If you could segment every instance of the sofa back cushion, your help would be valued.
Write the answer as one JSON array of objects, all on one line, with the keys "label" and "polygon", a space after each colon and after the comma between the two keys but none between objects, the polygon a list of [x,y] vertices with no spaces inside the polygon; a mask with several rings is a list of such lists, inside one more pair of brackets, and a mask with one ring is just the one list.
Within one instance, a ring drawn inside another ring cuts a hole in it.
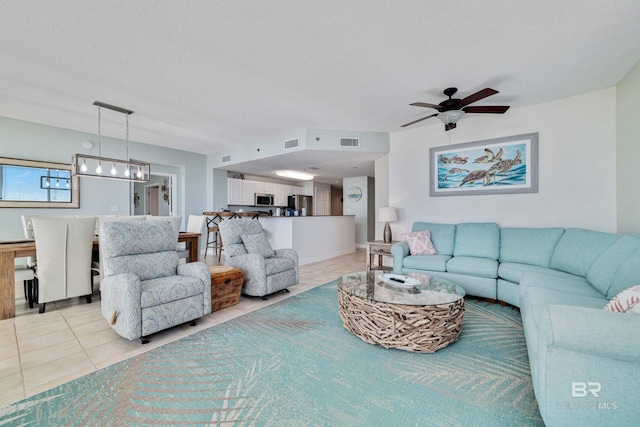
[{"label": "sofa back cushion", "polygon": [[[640,239],[629,235],[623,235],[600,255],[593,263],[589,269],[587,278],[590,283],[603,294],[607,295],[610,288],[618,276],[622,266],[636,251],[640,249]],[[625,272],[619,278],[617,282],[624,289],[636,283],[640,284],[640,274],[632,274],[630,280],[638,279],[639,281],[635,283],[628,283],[624,278]],[[627,273],[635,272],[640,273],[640,260],[635,268]]]},{"label": "sofa back cushion", "polygon": [[99,242],[102,262],[105,263],[102,267],[105,277],[116,274],[129,273],[134,273],[142,280],[146,280],[175,275],[178,263],[177,243],[172,226],[168,221],[111,221],[101,225]]},{"label": "sofa back cushion", "polygon": [[429,229],[431,237],[431,242],[439,254],[444,255],[453,255],[456,230],[456,225],[452,224],[444,224],[421,222],[415,222],[413,225],[412,232],[417,232]]},{"label": "sofa back cushion", "polygon": [[637,249],[628,257],[616,272],[615,276],[611,284],[606,293],[606,297],[610,299],[614,297],[623,290],[629,287],[640,284],[640,249]]},{"label": "sofa back cushion", "polygon": [[456,226],[454,256],[463,256],[487,258],[497,260],[499,256],[500,244],[500,231],[498,225],[494,223],[461,223]]},{"label": "sofa back cushion", "polygon": [[556,245],[564,233],[564,228],[502,228],[500,239],[500,262],[507,262],[534,265],[544,267],[549,267]]},{"label": "sofa back cushion", "polygon": [[558,242],[551,259],[550,267],[559,270],[582,277],[587,277],[590,268],[596,260],[604,251],[615,243],[621,236],[613,234],[584,229],[572,228],[568,228]]}]

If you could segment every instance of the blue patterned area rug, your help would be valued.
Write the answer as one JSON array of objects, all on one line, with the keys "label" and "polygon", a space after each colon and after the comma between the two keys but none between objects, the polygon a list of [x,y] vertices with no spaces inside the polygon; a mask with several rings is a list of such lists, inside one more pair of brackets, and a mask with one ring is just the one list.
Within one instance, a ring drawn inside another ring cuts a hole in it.
[{"label": "blue patterned area rug", "polygon": [[463,330],[459,341],[433,354],[416,354],[367,344],[343,328],[338,313],[336,282],[332,282],[230,321],[210,328],[24,400],[0,410],[0,425],[92,426],[151,425],[329,426],[543,426],[534,397],[520,316],[513,308],[473,299],[466,301]]}]

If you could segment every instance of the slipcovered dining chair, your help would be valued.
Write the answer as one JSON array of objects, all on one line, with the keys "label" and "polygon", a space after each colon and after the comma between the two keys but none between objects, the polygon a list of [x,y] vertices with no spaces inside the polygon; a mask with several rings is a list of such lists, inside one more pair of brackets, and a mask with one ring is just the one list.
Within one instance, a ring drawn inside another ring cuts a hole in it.
[{"label": "slipcovered dining chair", "polygon": [[243,271],[245,279],[243,293],[247,295],[264,297],[272,293],[285,290],[289,287],[298,283],[298,253],[292,249],[279,249],[273,250],[268,242],[264,231],[258,220],[245,218],[236,218],[219,222],[219,228],[225,249],[225,265],[236,267]]},{"label": "slipcovered dining chair", "polygon": [[[204,224],[205,217],[202,215],[189,215],[186,228],[186,233],[198,233],[202,234],[202,231]],[[190,252],[185,243],[179,243],[178,252],[180,260],[189,258]],[[198,248],[199,253],[200,248]],[[194,259],[190,261],[195,261]]]},{"label": "slipcovered dining chair", "polygon": [[21,282],[23,286],[25,300],[29,301],[28,300],[28,293],[30,289],[33,289],[33,282],[35,279],[34,273],[34,269],[28,266],[24,263],[16,260],[14,262],[15,279],[16,285]]},{"label": "slipcovered dining chair", "polygon": [[31,218],[36,245],[36,256],[38,261],[35,273],[35,288],[37,292],[30,292],[31,300],[29,306],[33,307],[33,298],[36,293],[40,313],[44,313],[47,302],[56,301],[79,296],[86,296],[87,304],[91,302],[92,287],[91,282],[91,264],[96,217],[77,218],[71,217],[35,217]]},{"label": "slipcovered dining chair", "polygon": [[211,312],[211,279],[208,267],[203,262],[194,262],[178,265],[177,242],[174,238],[172,226],[166,221],[113,221],[102,224],[100,229],[99,242],[104,274],[101,285],[101,307],[103,315],[118,334],[130,340],[139,339],[143,344],[147,342],[149,335],[174,326],[189,322],[195,325],[195,320]]},{"label": "slipcovered dining chair", "polygon": [[[26,239],[34,239],[33,225],[31,219],[32,217],[29,215],[21,215],[21,219],[23,228],[23,234]],[[26,258],[26,266],[30,268],[35,268],[36,264],[36,258],[31,256]]]}]

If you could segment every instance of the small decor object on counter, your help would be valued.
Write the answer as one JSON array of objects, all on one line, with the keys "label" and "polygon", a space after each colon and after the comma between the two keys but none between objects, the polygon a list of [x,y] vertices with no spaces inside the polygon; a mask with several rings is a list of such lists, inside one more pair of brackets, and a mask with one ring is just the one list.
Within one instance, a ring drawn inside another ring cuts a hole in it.
[{"label": "small decor object on counter", "polygon": [[226,308],[239,303],[241,293],[244,282],[244,275],[240,269],[227,266],[210,266],[209,268],[211,275],[211,308],[212,312]]}]

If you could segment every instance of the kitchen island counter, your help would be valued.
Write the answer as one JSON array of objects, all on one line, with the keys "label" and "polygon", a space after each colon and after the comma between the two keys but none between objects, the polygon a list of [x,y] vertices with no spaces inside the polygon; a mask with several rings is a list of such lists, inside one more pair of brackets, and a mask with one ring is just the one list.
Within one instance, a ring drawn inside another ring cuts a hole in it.
[{"label": "kitchen island counter", "polygon": [[263,216],[258,218],[266,233],[269,242],[273,249],[292,248],[298,252],[299,260],[299,265],[302,265],[327,259],[333,257],[355,252],[355,215],[345,215],[343,216],[291,216],[287,217]]}]

